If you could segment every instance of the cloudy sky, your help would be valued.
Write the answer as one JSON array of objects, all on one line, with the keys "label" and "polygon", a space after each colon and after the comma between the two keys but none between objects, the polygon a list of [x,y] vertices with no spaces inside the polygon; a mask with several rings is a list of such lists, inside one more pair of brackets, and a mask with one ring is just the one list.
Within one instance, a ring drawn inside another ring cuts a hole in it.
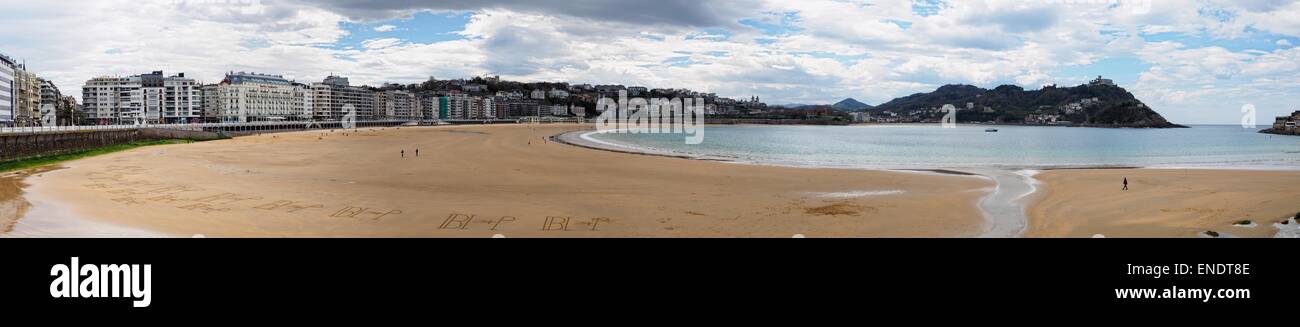
[{"label": "cloudy sky", "polygon": [[27,62],[31,70],[56,82],[67,93],[80,94],[80,85],[92,76],[137,74],[157,70],[186,73],[205,82],[218,82],[226,71],[250,71],[280,74],[301,81],[317,81],[332,73],[351,77],[354,83],[419,82],[432,76],[443,79],[489,75],[524,81],[561,81],[693,88],[738,98],[756,95],[771,103],[831,103],[850,96],[871,105],[956,82],[989,88],[1008,83],[1034,89],[1046,84],[1075,85],[1101,74],[1112,78],[1176,123],[1239,123],[1241,106],[1249,103],[1258,107],[1261,124],[1300,105],[1300,0],[1032,0],[948,1],[934,0],[850,1],[828,0],[644,1],[412,0],[404,1],[310,0],[81,0],[35,1],[0,0],[0,52]]}]

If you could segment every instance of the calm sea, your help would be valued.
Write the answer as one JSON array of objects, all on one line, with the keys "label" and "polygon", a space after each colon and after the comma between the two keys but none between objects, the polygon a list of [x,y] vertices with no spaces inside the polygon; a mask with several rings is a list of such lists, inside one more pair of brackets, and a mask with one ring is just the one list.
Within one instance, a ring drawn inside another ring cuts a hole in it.
[{"label": "calm sea", "polygon": [[[1259,134],[1257,129],[1245,129],[1239,126],[1200,125],[1185,129],[1122,129],[971,125],[946,130],[937,125],[807,126],[710,126],[705,127],[704,144],[684,145],[683,135],[661,134],[593,134],[595,140],[656,152],[705,157],[718,157],[743,162],[799,166],[907,169],[980,167],[1029,168],[1103,166],[1260,168],[1271,169],[1300,169],[1300,137]],[[986,128],[997,128],[999,132],[987,133]]]}]

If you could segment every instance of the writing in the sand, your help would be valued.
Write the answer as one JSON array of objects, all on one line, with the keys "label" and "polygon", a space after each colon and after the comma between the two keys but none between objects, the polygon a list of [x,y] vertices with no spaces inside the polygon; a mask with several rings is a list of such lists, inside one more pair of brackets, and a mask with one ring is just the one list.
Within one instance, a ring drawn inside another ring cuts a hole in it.
[{"label": "writing in the sand", "polygon": [[[86,174],[89,182],[84,187],[110,194],[109,200],[125,206],[162,206],[191,212],[202,215],[252,211],[260,214],[307,214],[323,216],[332,219],[346,219],[361,222],[374,222],[410,214],[398,208],[354,205],[329,206],[319,203],[280,198],[269,198],[260,195],[209,189],[197,186],[139,180],[133,177],[145,175],[148,171],[132,166],[112,166]],[[438,230],[451,231],[520,231],[527,230],[551,233],[578,232],[599,232],[613,221],[607,217],[587,217],[564,215],[528,217],[482,215],[469,213],[451,213],[439,222],[435,220]]]},{"label": "writing in the sand", "polygon": [[[511,216],[491,217],[484,217],[474,214],[452,213],[439,225],[438,230],[458,230],[462,231],[475,230],[500,231],[512,227],[520,225],[519,218]],[[564,216],[546,216],[538,222],[530,223],[532,227],[544,232],[596,231],[605,224],[609,223],[610,219],[605,217],[583,218]]]},{"label": "writing in the sand", "polygon": [[324,204],[288,199],[270,199],[257,195],[234,192],[211,191],[201,187],[137,180],[131,180],[130,177],[145,174],[146,170],[133,166],[110,166],[101,170],[89,172],[86,177],[91,183],[82,185],[89,189],[102,191],[111,195],[110,200],[126,206],[161,205],[202,214],[221,213],[239,210],[253,210],[271,213],[298,214],[308,212],[317,212],[331,218],[348,218],[366,221],[373,221],[402,214],[403,210],[345,205],[329,211]]}]

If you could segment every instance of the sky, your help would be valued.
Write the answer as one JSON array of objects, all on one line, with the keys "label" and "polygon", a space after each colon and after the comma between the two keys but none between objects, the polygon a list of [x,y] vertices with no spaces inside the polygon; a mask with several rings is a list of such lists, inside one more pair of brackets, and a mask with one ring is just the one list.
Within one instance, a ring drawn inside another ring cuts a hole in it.
[{"label": "sky", "polygon": [[996,0],[980,1],[904,0],[882,1],[812,0],[649,1],[424,0],[390,1],[328,0],[82,0],[32,1],[0,0],[0,52],[25,62],[30,70],[79,97],[83,82],[95,76],[125,76],[161,70],[215,84],[230,70],[277,74],[303,82],[316,82],[331,74],[347,76],[356,84],[413,83],[435,78],[448,79],[496,75],[509,80],[634,85],[667,88],[689,88],[735,98],[758,96],[770,104],[824,104],[851,97],[871,105],[950,84],[969,84],[987,88],[1010,83],[1034,90],[1048,84],[1077,85],[1101,75],[1112,79],[1173,122],[1188,124],[1238,124],[1243,120],[1242,106],[1256,106],[1258,124],[1300,108],[1300,0]]}]

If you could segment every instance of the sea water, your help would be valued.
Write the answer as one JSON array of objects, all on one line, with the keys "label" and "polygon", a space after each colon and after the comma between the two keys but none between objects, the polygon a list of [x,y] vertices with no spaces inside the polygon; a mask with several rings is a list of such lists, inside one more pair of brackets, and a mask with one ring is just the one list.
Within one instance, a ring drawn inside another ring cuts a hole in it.
[{"label": "sea water", "polygon": [[1221,125],[1199,125],[1183,129],[1146,129],[963,125],[947,129],[934,125],[778,126],[755,125],[710,125],[705,128],[704,143],[697,145],[684,144],[678,134],[593,134],[588,136],[600,141],[650,152],[726,159],[741,162],[798,166],[899,169],[960,168],[999,168],[1024,169],[1066,167],[1176,167],[1300,169],[1300,137],[1263,134],[1256,128]]}]

